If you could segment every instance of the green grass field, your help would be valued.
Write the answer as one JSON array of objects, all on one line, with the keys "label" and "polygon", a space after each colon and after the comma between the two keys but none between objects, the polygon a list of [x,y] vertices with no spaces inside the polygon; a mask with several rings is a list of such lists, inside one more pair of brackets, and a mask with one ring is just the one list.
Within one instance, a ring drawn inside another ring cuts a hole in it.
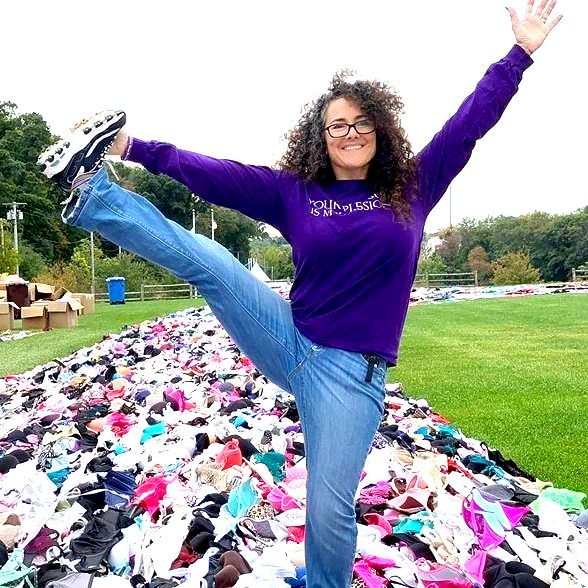
[{"label": "green grass field", "polygon": [[401,350],[399,367],[389,370],[388,380],[402,382],[410,396],[427,398],[434,409],[447,417],[467,434],[486,441],[517,461],[521,467],[538,477],[572,489],[588,491],[588,295],[552,295],[511,299],[497,299],[418,306],[410,309]]},{"label": "green grass field", "polygon": [[[552,295],[512,299],[498,299],[416,306],[410,309],[400,355],[399,367],[389,370],[388,381],[401,381],[411,396],[427,398],[434,409],[447,417],[467,434],[486,441],[538,477],[572,489],[588,491],[588,295]],[[0,344],[0,375],[20,372],[98,341],[106,334],[120,331],[124,326],[197,304],[194,300],[136,302],[118,306],[100,305],[96,314],[80,317],[80,325],[75,329],[41,333],[20,341]]]}]

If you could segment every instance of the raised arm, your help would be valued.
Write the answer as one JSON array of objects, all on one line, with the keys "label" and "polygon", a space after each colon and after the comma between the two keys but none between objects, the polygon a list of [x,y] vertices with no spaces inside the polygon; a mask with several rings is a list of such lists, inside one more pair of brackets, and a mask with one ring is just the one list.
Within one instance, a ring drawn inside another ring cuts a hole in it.
[{"label": "raised arm", "polygon": [[543,42],[555,25],[561,20],[561,15],[546,24],[557,0],[541,0],[534,11],[534,0],[528,0],[525,17],[519,20],[514,10],[509,8],[516,44],[504,58],[490,67],[476,87],[473,93],[462,103],[457,111],[417,156],[419,195],[427,215],[441,198],[454,178],[463,168],[470,158],[476,142],[488,132],[498,121],[517,90],[524,72],[533,62],[530,56]]},{"label": "raised arm", "polygon": [[121,133],[110,152],[111,156],[119,154],[125,159],[141,164],[152,173],[167,175],[183,184],[196,195],[213,204],[235,209],[252,218],[279,227],[283,218],[283,203],[282,194],[279,188],[279,172],[268,167],[245,165],[234,161],[217,159],[179,149],[172,144],[153,141],[143,141],[135,138],[130,139]]}]

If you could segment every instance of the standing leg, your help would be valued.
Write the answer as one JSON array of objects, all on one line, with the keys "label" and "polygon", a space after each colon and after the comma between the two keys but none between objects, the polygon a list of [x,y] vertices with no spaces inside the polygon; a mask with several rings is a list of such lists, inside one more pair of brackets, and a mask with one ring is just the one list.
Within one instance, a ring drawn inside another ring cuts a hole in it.
[{"label": "standing leg", "polygon": [[305,546],[308,588],[348,588],[351,582],[353,565],[356,549],[357,531],[355,515],[355,495],[365,461],[382,416],[385,391],[385,365],[383,361],[375,368],[371,383],[364,382],[368,362],[360,354],[313,344],[306,358],[289,377],[291,387],[296,396],[303,426],[308,473],[307,494],[306,542]]},{"label": "standing leg", "polygon": [[114,243],[154,263],[164,267],[179,277],[196,286],[236,344],[266,376],[283,389],[288,390],[287,374],[296,366],[296,332],[289,303],[259,280],[221,245],[200,234],[194,235],[176,223],[168,219],[146,199],[110,182],[105,170],[103,168],[78,190],[74,190],[62,213],[63,221],[91,232],[95,231]]}]

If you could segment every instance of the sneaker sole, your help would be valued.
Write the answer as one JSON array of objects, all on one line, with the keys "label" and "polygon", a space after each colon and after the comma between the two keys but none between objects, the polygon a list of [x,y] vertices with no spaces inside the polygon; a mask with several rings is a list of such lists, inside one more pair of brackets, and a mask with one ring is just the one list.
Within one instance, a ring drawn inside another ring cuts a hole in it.
[{"label": "sneaker sole", "polygon": [[[68,138],[54,143],[39,156],[37,163],[41,168],[42,173],[48,178],[52,178],[61,173],[76,159],[85,159],[90,158],[94,155],[97,161],[101,160],[112,143],[116,135],[126,122],[126,114],[122,111],[105,111],[95,115],[71,133]],[[73,176],[79,171],[92,171],[89,169],[83,169],[82,164]],[[95,153],[98,148],[103,152],[99,154]]]}]

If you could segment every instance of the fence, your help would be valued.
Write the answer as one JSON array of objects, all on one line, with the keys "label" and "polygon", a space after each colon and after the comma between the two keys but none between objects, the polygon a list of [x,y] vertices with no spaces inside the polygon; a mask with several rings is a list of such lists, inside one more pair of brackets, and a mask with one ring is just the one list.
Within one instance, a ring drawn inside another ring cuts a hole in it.
[{"label": "fence", "polygon": [[[162,284],[152,285],[142,284],[140,291],[131,291],[125,292],[125,301],[139,301],[163,299],[194,298],[198,296],[196,288],[186,283],[178,284]],[[109,301],[108,293],[96,293],[96,301]]]},{"label": "fence", "polygon": [[413,286],[428,287],[455,286],[478,286],[478,271],[474,272],[450,273],[424,273],[416,274]]},{"label": "fence", "polygon": [[572,282],[579,282],[588,281],[588,268],[581,267],[579,268],[573,268],[572,271]]},{"label": "fence", "polygon": [[[140,291],[125,291],[125,302],[165,299],[198,298],[197,289],[186,283],[179,284],[168,284],[156,285],[142,284]],[[478,286],[478,277],[477,272],[464,272],[462,273],[429,273],[417,274],[413,285],[430,287],[453,286]],[[274,289],[278,289],[291,285],[291,280],[277,280],[267,282],[268,286]],[[96,302],[107,302],[109,298],[107,291],[95,294]]]},{"label": "fence", "polygon": [[[140,291],[131,291],[125,292],[125,300],[129,302],[162,299],[197,298],[198,294],[196,288],[186,283],[178,284],[142,285]],[[415,287],[470,286],[478,286],[478,271],[474,272],[448,273],[417,273],[413,285]],[[572,268],[572,282],[581,282],[588,281],[588,268]],[[273,280],[265,283],[272,288],[277,289],[291,285],[291,280]],[[95,295],[96,302],[108,301],[109,297],[107,292],[102,292]]]}]

